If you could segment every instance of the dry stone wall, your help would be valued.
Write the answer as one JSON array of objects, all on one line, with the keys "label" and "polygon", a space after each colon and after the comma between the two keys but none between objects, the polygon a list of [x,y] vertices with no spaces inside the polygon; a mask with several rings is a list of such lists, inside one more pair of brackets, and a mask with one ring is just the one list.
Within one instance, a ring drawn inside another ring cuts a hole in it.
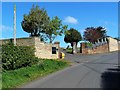
[{"label": "dry stone wall", "polygon": [[118,48],[118,44],[119,44],[117,40],[110,37],[108,38],[109,42],[109,50],[110,52],[115,51],[116,51],[120,48]]},{"label": "dry stone wall", "polygon": [[[33,46],[35,49],[35,56],[40,58],[55,59],[59,58],[59,51],[60,47],[59,49],[59,43],[50,44],[50,43],[41,42],[39,37],[30,37],[28,38],[17,38],[16,40],[16,44],[20,46]],[[4,44],[11,42],[13,42],[13,39],[3,39],[5,40],[0,40],[0,43],[1,45]],[[56,47],[56,54],[52,54],[52,47]]]},{"label": "dry stone wall", "polygon": [[[35,42],[35,38],[34,37],[30,37],[28,38],[17,38],[16,41],[16,45],[23,46],[34,46]],[[3,43],[3,45],[8,43],[11,42],[13,43],[13,39],[2,39],[4,40],[0,40],[0,44],[2,45]]]},{"label": "dry stone wall", "polygon": [[[58,46],[60,45],[47,43],[42,42],[41,43],[39,38],[35,38],[35,47],[36,51],[35,54],[36,56],[42,58],[40,57],[44,58],[53,59],[59,58],[58,55],[59,57],[58,53],[59,54]],[[52,54],[52,47],[56,47],[57,51],[56,49],[56,54]]]},{"label": "dry stone wall", "polygon": [[97,42],[97,44],[92,44],[96,46],[95,47],[89,48],[87,48],[85,43],[81,43],[81,47],[82,51],[81,49],[82,52],[80,53],[87,54],[102,53],[111,52],[115,51],[120,50],[119,46],[120,48],[120,45],[116,39],[109,37],[107,37],[107,39],[105,41],[101,40],[103,42]]}]

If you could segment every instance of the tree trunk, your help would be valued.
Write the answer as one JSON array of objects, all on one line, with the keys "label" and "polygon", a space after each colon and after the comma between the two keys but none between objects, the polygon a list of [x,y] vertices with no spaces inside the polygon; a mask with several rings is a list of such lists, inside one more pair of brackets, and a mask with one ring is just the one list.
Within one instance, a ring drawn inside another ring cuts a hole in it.
[{"label": "tree trunk", "polygon": [[72,55],[73,53],[73,41],[71,44],[72,50]]},{"label": "tree trunk", "polygon": [[49,36],[50,43],[52,43],[52,38],[53,37]]},{"label": "tree trunk", "polygon": [[51,43],[52,43],[51,39],[50,42]]},{"label": "tree trunk", "polygon": [[77,53],[77,47],[76,42],[73,42],[73,53]]}]

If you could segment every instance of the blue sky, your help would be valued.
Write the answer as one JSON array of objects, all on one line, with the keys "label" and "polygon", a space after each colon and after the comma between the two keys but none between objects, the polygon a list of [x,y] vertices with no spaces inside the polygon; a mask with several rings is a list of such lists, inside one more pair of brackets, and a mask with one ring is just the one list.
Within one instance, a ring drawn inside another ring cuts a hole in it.
[{"label": "blue sky", "polygon": [[[118,37],[118,3],[116,2],[79,2],[74,3],[68,2],[38,2],[34,3],[30,2],[31,3],[25,2],[21,2],[17,3],[13,2],[3,2],[2,5],[2,24],[0,27],[2,27],[2,37],[0,37],[1,38],[12,38],[13,36],[13,10],[14,4],[16,4],[17,10],[17,36],[18,38],[23,37],[28,37],[29,35],[28,33],[24,32],[21,26],[21,21],[23,20],[23,16],[24,14],[28,14],[33,4],[35,5],[39,5],[41,7],[39,8],[44,8],[46,9],[49,16],[52,17],[57,16],[62,20],[64,25],[68,25],[69,26],[68,29],[70,28],[74,28],[78,30],[83,36],[83,32],[86,27],[93,26],[93,27],[102,26],[106,28],[107,28],[107,35],[114,37]],[[60,41],[61,48],[62,47],[66,47],[67,45],[64,41],[64,34],[63,36],[59,36],[53,41]],[[0,31],[1,33],[1,29]]]}]

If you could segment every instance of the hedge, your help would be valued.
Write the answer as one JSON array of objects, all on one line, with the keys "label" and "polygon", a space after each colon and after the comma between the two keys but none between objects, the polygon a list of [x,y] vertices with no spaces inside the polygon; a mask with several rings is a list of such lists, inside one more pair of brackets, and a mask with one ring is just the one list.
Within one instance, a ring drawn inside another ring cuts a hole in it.
[{"label": "hedge", "polygon": [[34,56],[35,49],[29,46],[14,46],[13,44],[9,43],[10,44],[2,45],[2,66],[3,70],[13,70],[23,67],[30,66],[38,62],[38,58]]}]

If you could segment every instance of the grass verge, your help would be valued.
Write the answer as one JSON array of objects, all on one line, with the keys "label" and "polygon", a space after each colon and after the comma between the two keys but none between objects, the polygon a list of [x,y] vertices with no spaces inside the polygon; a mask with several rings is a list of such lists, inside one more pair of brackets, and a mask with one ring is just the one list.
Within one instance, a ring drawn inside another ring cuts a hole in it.
[{"label": "grass verge", "polygon": [[[67,50],[66,48],[66,53],[72,53],[72,48],[68,48]],[[77,48],[77,51],[80,52],[80,48],[81,47]]]},{"label": "grass verge", "polygon": [[2,74],[1,73],[3,72],[0,72],[0,90],[2,89]]},{"label": "grass verge", "polygon": [[65,61],[57,60],[53,60],[43,59],[45,60],[40,60],[39,63],[36,64],[31,66],[32,67],[26,67],[15,70],[7,71],[2,73],[2,87],[3,89],[14,88],[18,87],[26,83],[35,79],[39,77],[42,77],[51,73],[59,70],[64,68],[68,66],[68,63]]},{"label": "grass verge", "polygon": [[72,48],[69,48],[67,49],[66,50],[67,53],[72,53]]}]

